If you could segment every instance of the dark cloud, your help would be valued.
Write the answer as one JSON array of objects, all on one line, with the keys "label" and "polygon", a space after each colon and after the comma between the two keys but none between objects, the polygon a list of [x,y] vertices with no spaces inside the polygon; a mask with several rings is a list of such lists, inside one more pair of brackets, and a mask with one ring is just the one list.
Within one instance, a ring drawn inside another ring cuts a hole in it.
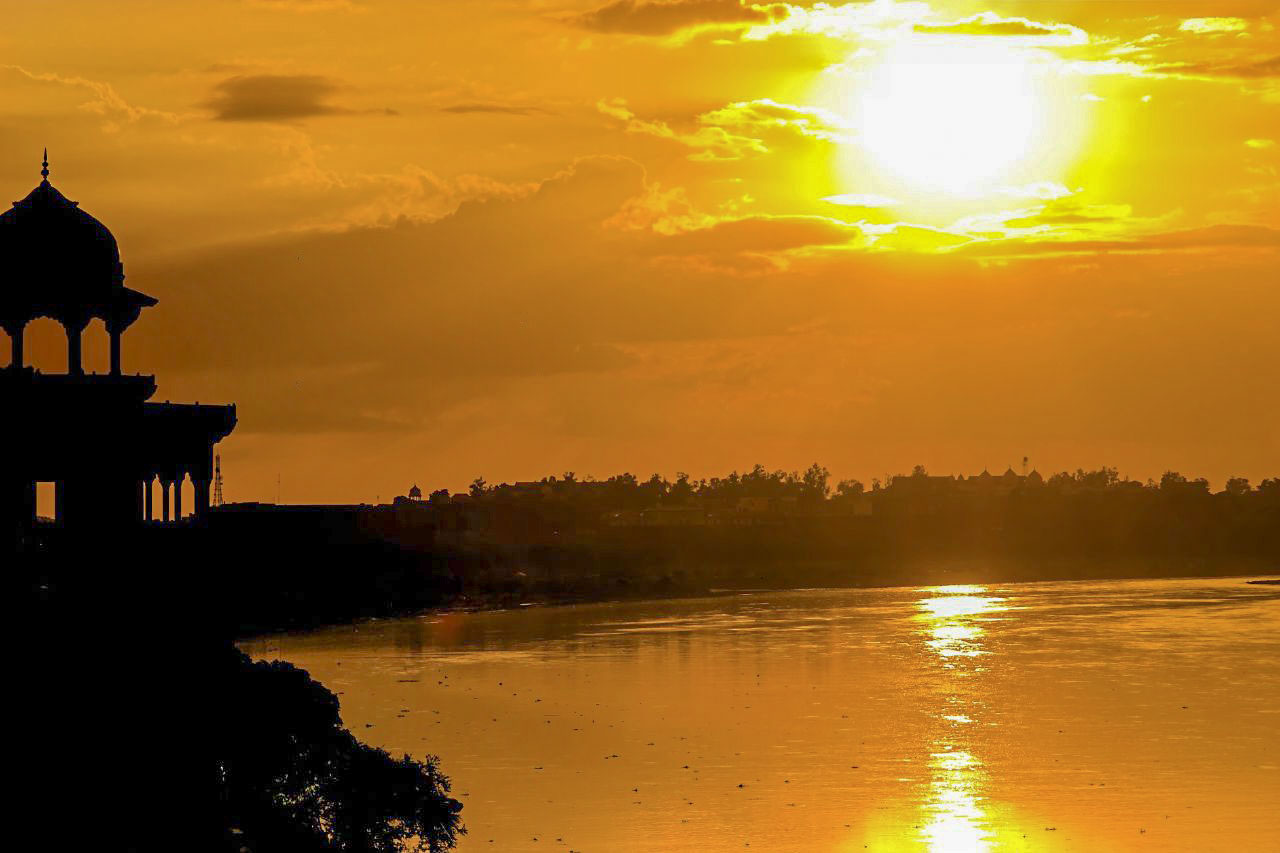
[{"label": "dark cloud", "polygon": [[569,22],[586,29],[607,33],[621,33],[652,36],[668,35],[686,28],[710,24],[749,24],[764,23],[786,16],[786,7],[782,4],[759,5],[731,0],[672,0],[668,2],[646,2],[642,0],[616,0],[604,6],[572,17]]},{"label": "dark cloud", "polygon": [[496,114],[522,116],[544,115],[550,112],[540,107],[501,104],[480,102],[469,102],[449,105],[440,108],[442,112],[454,114]]},{"label": "dark cloud", "polygon": [[1183,63],[1158,66],[1152,70],[1165,74],[1196,77],[1215,77],[1245,79],[1259,79],[1280,78],[1280,54],[1273,57],[1250,63]]},{"label": "dark cloud", "polygon": [[342,10],[353,11],[361,8],[361,4],[353,0],[251,0],[252,4],[264,8],[280,11],[308,13],[338,9]]},{"label": "dark cloud", "polygon": [[311,117],[331,115],[378,114],[394,115],[396,111],[390,109],[357,111],[331,104],[329,100],[341,87],[332,79],[316,75],[264,75],[236,75],[219,83],[205,105],[213,110],[215,119],[222,121],[291,121]]}]

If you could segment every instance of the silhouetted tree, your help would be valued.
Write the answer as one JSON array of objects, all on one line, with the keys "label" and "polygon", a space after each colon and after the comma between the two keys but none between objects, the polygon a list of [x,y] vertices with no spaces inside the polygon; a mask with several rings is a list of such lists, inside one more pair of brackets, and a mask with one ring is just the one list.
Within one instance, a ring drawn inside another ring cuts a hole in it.
[{"label": "silhouetted tree", "polygon": [[395,759],[382,750],[361,743],[341,725],[338,697],[303,671],[286,662],[254,662],[233,648],[227,663],[225,690],[229,712],[218,755],[219,782],[229,825],[239,830],[252,851],[350,851],[354,853],[391,853],[403,850],[450,851],[464,830],[460,822],[461,804],[449,797],[449,781],[438,769],[436,757]]},{"label": "silhouetted tree", "polygon": [[830,473],[826,468],[815,462],[805,471],[801,478],[802,486],[801,498],[811,501],[821,501],[826,499],[831,491],[828,484]]},{"label": "silhouetted tree", "polygon": [[1111,488],[1119,482],[1119,477],[1117,469],[1104,466],[1094,471],[1087,471],[1079,468],[1074,476],[1076,483],[1086,488],[1103,489]]},{"label": "silhouetted tree", "polygon": [[1232,495],[1245,495],[1250,494],[1252,490],[1248,478],[1232,478],[1227,481],[1225,489],[1226,493]]},{"label": "silhouetted tree", "polygon": [[677,478],[675,483],[670,486],[669,492],[669,496],[672,501],[680,503],[686,502],[694,496],[694,490],[689,481],[689,474],[682,472],[677,472]]},{"label": "silhouetted tree", "polygon": [[843,498],[857,496],[863,494],[865,489],[864,484],[855,479],[847,479],[839,482],[836,487],[836,495]]}]

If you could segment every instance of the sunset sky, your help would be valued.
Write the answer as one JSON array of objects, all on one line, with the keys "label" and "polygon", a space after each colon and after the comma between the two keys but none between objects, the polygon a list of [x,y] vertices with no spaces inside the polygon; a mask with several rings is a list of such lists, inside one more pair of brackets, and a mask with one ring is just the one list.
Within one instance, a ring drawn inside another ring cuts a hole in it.
[{"label": "sunset sky", "polygon": [[[878,478],[922,463],[935,472],[1000,472],[1027,456],[1041,472],[1109,464],[1142,480],[1171,467],[1213,480],[1280,475],[1280,0],[764,3],[729,0],[467,0],[264,0],[5,3],[0,30],[0,184],[15,201],[37,184],[41,149],[48,145],[52,183],[114,230],[131,286],[161,299],[125,337],[125,370],[158,374],[160,400],[238,403],[240,426],[221,446],[228,500],[275,499],[290,501],[387,501],[413,484],[462,490],[478,474],[495,483],[562,472],[714,475],[758,463],[790,469],[822,461],[836,477]],[[65,370],[65,340],[50,320],[28,329],[30,360],[47,371]],[[87,365],[105,370],[107,337],[97,322],[86,340]]]}]

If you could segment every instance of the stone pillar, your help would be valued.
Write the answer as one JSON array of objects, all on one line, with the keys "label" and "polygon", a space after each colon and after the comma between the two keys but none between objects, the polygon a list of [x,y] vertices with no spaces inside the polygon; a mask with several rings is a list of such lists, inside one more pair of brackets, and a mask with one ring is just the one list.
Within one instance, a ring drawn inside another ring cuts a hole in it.
[{"label": "stone pillar", "polygon": [[[3,528],[2,534],[4,539],[12,538],[13,545],[19,544],[35,522],[35,482],[26,479],[26,474],[6,468],[0,470],[0,524]],[[0,547],[9,547],[10,541],[0,542]]]},{"label": "stone pillar", "polygon": [[209,511],[210,505],[210,496],[211,482],[206,479],[202,479],[198,480],[193,478],[194,507],[193,512],[194,517],[199,518],[204,518]]},{"label": "stone pillar", "polygon": [[23,509],[23,514],[24,518],[28,524],[34,524],[37,516],[37,489],[35,481],[24,481],[23,500],[25,505]]},{"label": "stone pillar", "polygon": [[212,444],[209,444],[198,461],[193,461],[189,471],[193,487],[194,504],[193,513],[194,518],[202,518],[207,515],[210,505],[210,493],[213,476],[213,457]]},{"label": "stone pillar", "polygon": [[113,376],[121,376],[121,344],[122,330],[116,328],[109,330],[110,348],[110,374]]},{"label": "stone pillar", "polygon": [[54,522],[60,525],[65,524],[67,513],[67,486],[66,482],[62,480],[57,480],[54,485]]},{"label": "stone pillar", "polygon": [[143,484],[144,494],[144,520],[150,522],[154,520],[153,503],[153,487],[154,475],[148,474]]},{"label": "stone pillar", "polygon": [[10,367],[16,369],[24,366],[24,325],[16,325],[11,327],[6,327],[6,330],[11,337],[11,362]]},{"label": "stone pillar", "polygon": [[185,479],[185,473],[179,472],[174,482],[174,521],[182,521],[182,505],[181,500],[183,479]]},{"label": "stone pillar", "polygon": [[162,490],[162,522],[168,522],[170,519],[170,487],[172,481],[162,476],[160,479]]},{"label": "stone pillar", "polygon": [[66,331],[68,342],[68,374],[75,376],[83,375],[82,354],[82,335],[84,326],[75,327],[68,325]]}]

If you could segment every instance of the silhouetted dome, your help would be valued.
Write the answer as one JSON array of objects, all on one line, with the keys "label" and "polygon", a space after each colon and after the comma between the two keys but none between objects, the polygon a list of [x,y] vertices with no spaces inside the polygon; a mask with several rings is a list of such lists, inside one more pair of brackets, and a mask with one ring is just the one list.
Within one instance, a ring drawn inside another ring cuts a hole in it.
[{"label": "silhouetted dome", "polygon": [[44,273],[73,273],[89,276],[88,284],[99,288],[122,283],[123,273],[116,240],[104,225],[64,196],[46,180],[0,216],[0,242],[7,264],[27,265]]},{"label": "silhouetted dome", "polygon": [[25,197],[0,215],[0,323],[20,325],[40,315],[54,318],[69,328],[82,328],[89,318],[97,317],[122,328],[133,322],[141,309],[156,304],[156,299],[123,286],[124,275],[116,240],[108,228],[48,183],[47,159],[41,172],[42,182]]},{"label": "silhouetted dome", "polygon": [[422,493],[419,487],[415,483],[410,489],[407,496],[411,499],[421,499]]},{"label": "silhouetted dome", "polygon": [[117,244],[109,229],[47,182],[47,162],[39,185],[0,216],[0,262],[3,266],[4,283],[0,287],[0,304],[6,315],[49,316],[61,320],[78,316],[105,316],[126,308],[155,304],[153,299],[123,288],[124,275]]}]

